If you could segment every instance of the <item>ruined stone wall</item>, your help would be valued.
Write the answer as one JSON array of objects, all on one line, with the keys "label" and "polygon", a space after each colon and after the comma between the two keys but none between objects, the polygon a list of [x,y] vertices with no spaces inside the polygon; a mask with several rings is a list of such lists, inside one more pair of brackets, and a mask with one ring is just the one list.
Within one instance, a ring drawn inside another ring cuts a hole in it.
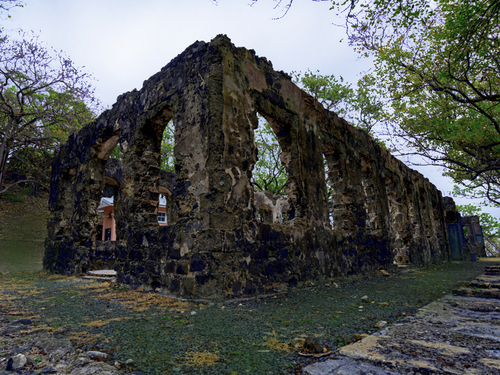
[{"label": "ruined stone wall", "polygon": [[[285,73],[275,71],[266,58],[259,58],[254,51],[236,47],[223,35],[207,43],[198,41],[143,84],[143,89],[122,94],[113,107],[68,140],[57,153],[52,168],[50,210],[44,267],[52,272],[71,274],[83,272],[91,266],[87,257],[99,245],[95,235],[98,204],[105,185],[106,162],[114,147],[120,147],[123,155],[122,181],[115,195],[115,217],[117,224],[115,263],[119,281],[134,286],[144,285],[182,296],[209,298],[227,298],[252,295],[318,278],[369,272],[396,263],[422,264],[448,260],[450,255],[441,193],[427,180],[382,149],[364,132],[351,126],[294,85]],[[254,130],[258,127],[258,113],[269,122],[282,149],[281,159],[288,174],[286,220],[259,221],[256,217],[255,194],[251,179],[257,155]],[[175,175],[167,185],[161,181],[160,146],[163,130],[171,119],[175,126]],[[159,227],[156,220],[159,193],[168,196],[168,225]]]},{"label": "ruined stone wall", "polygon": [[480,224],[479,216],[468,216],[462,218],[462,224],[465,229],[466,227],[467,237],[467,249],[469,254],[478,257],[485,257],[486,253],[484,240],[482,228]]}]

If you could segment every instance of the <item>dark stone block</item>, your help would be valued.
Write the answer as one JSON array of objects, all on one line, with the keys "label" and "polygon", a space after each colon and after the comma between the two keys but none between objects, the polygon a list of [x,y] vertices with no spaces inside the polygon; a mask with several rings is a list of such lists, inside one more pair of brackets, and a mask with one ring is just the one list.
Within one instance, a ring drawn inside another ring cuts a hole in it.
[{"label": "dark stone block", "polygon": [[164,272],[167,273],[174,273],[175,269],[176,263],[175,261],[171,261],[167,263],[167,264],[164,268]]},{"label": "dark stone block", "polygon": [[270,261],[265,264],[265,268],[263,274],[264,275],[269,277],[270,276],[283,273],[285,270],[285,266],[283,262],[275,261]]},{"label": "dark stone block", "polygon": [[142,261],[144,258],[144,256],[141,250],[135,249],[133,249],[129,251],[128,258],[133,261]]},{"label": "dark stone block", "polygon": [[240,292],[242,287],[242,283],[239,281],[235,281],[234,283],[233,281],[232,291],[234,295],[238,295]]},{"label": "dark stone block", "polygon": [[194,296],[195,294],[195,289],[196,283],[194,278],[186,278],[182,279],[182,287],[185,295],[190,296]]},{"label": "dark stone block", "polygon": [[187,275],[188,273],[188,266],[187,262],[181,261],[183,262],[178,262],[177,266],[176,273],[180,275]]},{"label": "dark stone block", "polygon": [[180,291],[181,285],[180,280],[175,279],[171,281],[169,288],[170,292],[176,294],[174,293],[178,293]]},{"label": "dark stone block", "polygon": [[278,254],[278,259],[281,260],[288,258],[288,249],[286,248],[284,248],[280,250]]},{"label": "dark stone block", "polygon": [[259,230],[258,235],[258,239],[262,241],[270,241],[271,239],[271,226],[267,224],[261,223],[260,222],[258,229]]},{"label": "dark stone block", "polygon": [[212,276],[208,275],[196,275],[195,278],[196,282],[201,285],[205,284],[209,279],[213,278]]},{"label": "dark stone block", "polygon": [[190,268],[191,272],[197,272],[202,271],[204,270],[206,266],[204,261],[203,260],[198,254],[194,254],[191,260]]},{"label": "dark stone block", "polygon": [[265,244],[261,244],[256,252],[252,258],[254,258],[258,260],[265,260],[269,258],[269,253],[268,248]]},{"label": "dark stone block", "polygon": [[147,261],[145,270],[148,274],[152,275],[156,275],[159,274],[159,264],[153,261]]},{"label": "dark stone block", "polygon": [[176,248],[170,247],[168,253],[170,259],[174,259],[177,260],[181,259],[181,253],[180,248]]},{"label": "dark stone block", "polygon": [[245,285],[244,289],[244,293],[247,295],[251,295],[255,294],[256,290],[256,288],[254,284],[251,280],[247,279]]},{"label": "dark stone block", "polygon": [[248,272],[252,275],[258,276],[261,275],[262,271],[262,265],[255,262],[255,261],[251,261],[248,267]]}]

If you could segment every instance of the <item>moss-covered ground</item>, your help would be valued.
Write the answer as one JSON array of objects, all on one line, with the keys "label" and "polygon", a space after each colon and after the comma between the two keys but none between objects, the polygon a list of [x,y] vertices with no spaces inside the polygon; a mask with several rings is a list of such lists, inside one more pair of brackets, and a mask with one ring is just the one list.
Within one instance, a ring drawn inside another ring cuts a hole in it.
[{"label": "moss-covered ground", "polygon": [[[74,344],[84,350],[97,350],[109,353],[112,361],[124,363],[130,358],[134,362],[127,367],[149,374],[185,373],[232,374],[265,374],[296,373],[305,363],[319,360],[300,356],[294,345],[307,337],[315,337],[328,351],[356,340],[355,334],[376,332],[375,324],[381,320],[394,323],[413,313],[420,307],[439,298],[463,281],[470,280],[484,271],[485,262],[455,262],[427,268],[409,270],[387,277],[356,278],[331,280],[322,285],[313,285],[292,290],[288,293],[270,298],[230,303],[205,304],[184,302],[154,293],[131,291],[119,285],[86,281],[73,277],[52,276],[42,272],[25,272],[0,275],[0,306],[4,309],[17,309],[25,316],[30,316],[41,326],[59,335],[70,337]],[[361,300],[362,296],[368,296],[368,300]]]}]

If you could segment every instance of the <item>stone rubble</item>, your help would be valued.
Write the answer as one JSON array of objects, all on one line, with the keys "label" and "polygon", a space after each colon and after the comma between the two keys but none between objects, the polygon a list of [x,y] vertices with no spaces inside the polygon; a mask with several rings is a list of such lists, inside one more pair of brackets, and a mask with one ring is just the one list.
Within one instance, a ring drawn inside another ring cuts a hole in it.
[{"label": "stone rubble", "polygon": [[20,374],[25,375],[46,374],[69,375],[112,375],[129,374],[129,372],[101,361],[107,358],[108,354],[94,351],[83,352],[72,345],[71,341],[65,338],[59,338],[54,334],[44,329],[37,329],[35,322],[30,319],[18,319],[12,322],[13,317],[5,313],[0,313],[0,375],[7,375]]}]

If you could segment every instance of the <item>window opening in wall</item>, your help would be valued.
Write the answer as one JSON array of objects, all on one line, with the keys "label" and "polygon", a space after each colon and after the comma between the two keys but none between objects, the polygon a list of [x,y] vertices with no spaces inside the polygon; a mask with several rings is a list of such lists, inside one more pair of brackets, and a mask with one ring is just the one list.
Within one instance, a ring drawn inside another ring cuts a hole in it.
[{"label": "window opening in wall", "polygon": [[111,158],[113,158],[122,161],[123,159],[123,154],[120,145],[120,143],[118,143],[116,147],[114,147],[109,156]]},{"label": "window opening in wall", "polygon": [[270,193],[276,197],[286,197],[285,188],[288,178],[287,172],[285,167],[281,161],[281,156],[282,150],[275,134],[268,121],[262,116],[258,115],[258,126],[254,133],[255,137],[255,142],[258,149],[258,159],[253,170],[253,184],[258,190]]},{"label": "window opening in wall", "polygon": [[96,234],[96,239],[100,240],[109,241],[115,241],[116,239],[115,231],[114,212],[114,200],[113,196],[109,197],[103,196],[100,201],[100,204],[98,208],[98,212],[100,216],[101,230],[97,229]]},{"label": "window opening in wall", "polygon": [[[97,209],[98,219],[96,229],[96,240],[109,241],[116,241],[117,238],[116,233],[115,208],[115,201],[117,192],[119,188],[119,183],[117,180],[122,173],[121,169],[122,152],[119,143],[111,149],[108,148],[109,156],[103,155],[106,161],[104,168],[103,175],[105,184],[99,198],[99,204]],[[112,142],[112,139],[111,139],[105,143]],[[102,148],[106,150],[106,145]]]},{"label": "window opening in wall", "polygon": [[323,159],[325,175],[325,178],[327,190],[327,204],[328,216],[328,220],[333,230],[334,228],[334,191],[331,185],[329,177],[329,168],[327,160],[325,155],[323,153]]},{"label": "window opening in wall", "polygon": [[167,124],[163,132],[161,143],[161,168],[162,170],[174,172],[175,170],[175,161],[174,148],[175,144],[174,131],[174,124],[172,119]]},{"label": "window opening in wall", "polygon": [[261,209],[259,210],[258,211],[258,219],[260,222],[264,222],[265,215],[265,211]]},{"label": "window opening in wall", "polygon": [[285,191],[288,180],[288,175],[285,166],[282,162],[282,149],[278,137],[286,137],[285,133],[281,134],[279,129],[273,129],[268,121],[262,116],[258,114],[258,125],[254,132],[254,138],[257,149],[257,160],[252,172],[252,181],[254,188],[254,202],[256,210],[256,219],[262,222],[269,223],[281,223],[289,219],[290,209]]},{"label": "window opening in wall", "polygon": [[[160,186],[169,188],[170,190],[172,184],[175,179],[175,163],[176,163],[174,151],[175,145],[175,126],[173,121],[171,118],[167,123],[163,131],[160,146]],[[167,225],[168,221],[167,208],[169,203],[166,196],[160,194],[158,204],[158,223],[160,226]]]},{"label": "window opening in wall", "polygon": [[157,220],[160,225],[166,225],[167,223],[167,219],[166,208],[167,200],[165,196],[161,195],[159,197],[158,213],[158,217]]}]

